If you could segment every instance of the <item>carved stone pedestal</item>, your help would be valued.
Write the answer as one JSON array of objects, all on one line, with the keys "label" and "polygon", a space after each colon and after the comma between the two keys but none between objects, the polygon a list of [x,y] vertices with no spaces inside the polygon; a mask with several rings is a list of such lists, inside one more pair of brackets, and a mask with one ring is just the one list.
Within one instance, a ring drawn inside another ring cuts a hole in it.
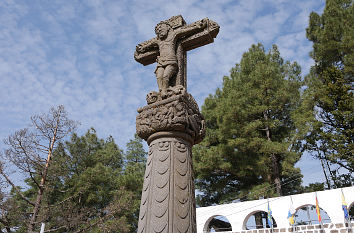
[{"label": "carved stone pedestal", "polygon": [[186,92],[182,86],[177,86],[168,89],[168,95],[166,99],[162,99],[159,93],[155,92],[151,92],[147,97],[148,106],[138,109],[138,114],[136,123],[138,136],[146,140],[149,146],[149,152],[146,167],[139,218],[138,233],[163,233],[175,233],[179,232],[188,233],[196,233],[195,201],[194,190],[194,179],[192,163],[192,146],[201,141],[205,133],[203,116],[200,113],[197,104],[191,95]]}]

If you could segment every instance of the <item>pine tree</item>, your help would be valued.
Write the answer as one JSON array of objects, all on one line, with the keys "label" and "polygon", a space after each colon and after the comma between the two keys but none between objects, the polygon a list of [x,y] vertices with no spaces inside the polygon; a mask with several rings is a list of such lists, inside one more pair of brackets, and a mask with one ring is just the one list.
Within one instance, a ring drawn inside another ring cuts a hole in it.
[{"label": "pine tree", "polygon": [[29,218],[25,211],[30,211],[27,202],[24,201],[21,196],[16,194],[15,190],[13,190],[8,194],[5,190],[6,185],[4,183],[4,186],[0,185],[1,190],[0,191],[0,229],[5,233],[9,233],[13,232],[14,227],[16,227],[16,232],[22,233],[27,231],[27,225]]},{"label": "pine tree", "polygon": [[354,170],[354,158],[353,154],[354,148],[354,113],[353,83],[354,61],[354,8],[352,0],[327,0],[325,8],[322,15],[312,12],[307,30],[307,38],[313,42],[313,50],[311,55],[315,63],[306,79],[307,88],[304,93],[302,111],[303,118],[301,123],[305,126],[303,130],[305,136],[306,142],[304,149],[308,150],[313,156],[322,160],[325,165],[329,164],[330,176],[334,182],[334,187],[339,187],[343,177],[339,177],[335,171],[333,165],[347,169],[352,174]]},{"label": "pine tree", "polygon": [[132,226],[127,220],[128,216],[132,214],[130,207],[132,203],[133,194],[124,187],[122,185],[120,180],[123,175],[123,152],[115,143],[113,138],[109,137],[105,140],[98,138],[95,130],[92,128],[83,136],[79,137],[75,134],[72,135],[71,140],[60,146],[56,152],[56,173],[55,179],[53,179],[51,194],[47,196],[48,207],[47,212],[42,212],[43,216],[52,216],[47,219],[49,229],[53,229],[63,227],[62,232],[128,232]]},{"label": "pine tree", "polygon": [[215,94],[208,97],[202,107],[202,112],[206,119],[206,137],[203,142],[194,149],[194,162],[196,173],[196,185],[201,192],[197,199],[200,205],[207,205],[238,199],[251,199],[261,197],[288,194],[299,189],[301,175],[299,169],[293,167],[299,159],[301,154],[296,151],[295,125],[291,115],[298,106],[300,96],[299,89],[301,85],[300,68],[297,64],[283,61],[276,46],[266,53],[262,45],[258,44],[251,47],[248,52],[244,53],[241,62],[232,69],[229,77],[224,77],[222,89],[217,89]]},{"label": "pine tree", "polygon": [[131,231],[132,233],[137,231],[137,227],[139,214],[141,195],[143,185],[145,168],[147,154],[143,147],[143,143],[142,139],[135,134],[134,139],[129,141],[127,144],[127,149],[125,155],[125,165],[124,176],[122,176],[122,185],[128,190],[133,193],[133,202],[131,206],[132,215],[130,215],[128,220],[132,225]]},{"label": "pine tree", "polygon": [[76,123],[68,118],[64,106],[58,106],[57,108],[53,108],[46,114],[32,116],[30,127],[18,131],[8,137],[4,143],[9,146],[5,151],[5,156],[6,160],[21,172],[26,175],[28,183],[34,187],[35,192],[26,194],[31,196],[26,196],[11,180],[2,165],[0,167],[0,173],[7,183],[12,187],[12,191],[28,204],[28,211],[30,215],[26,216],[28,227],[28,233],[31,233],[38,230],[38,220],[40,212],[43,207],[43,200],[48,190],[49,173],[51,172],[51,165],[54,158],[54,151],[60,141],[67,136],[74,130]]},{"label": "pine tree", "polygon": [[[46,188],[41,200],[41,207],[37,215],[37,225],[42,222],[46,224],[44,230],[52,232],[122,232],[131,232],[135,224],[130,222],[135,213],[135,209],[130,208],[136,203],[134,192],[123,186],[124,168],[124,153],[115,143],[112,137],[105,139],[98,139],[95,129],[89,129],[85,135],[81,136],[73,133],[69,141],[59,143],[53,152],[50,166],[46,178]],[[38,192],[37,184],[41,179],[39,168],[32,170],[33,176],[26,179],[26,189],[14,186],[8,198],[1,202],[0,211],[4,214],[0,219],[4,226],[14,229],[18,232],[27,232],[27,223],[32,218],[28,215],[33,207],[30,202],[35,199]]]}]

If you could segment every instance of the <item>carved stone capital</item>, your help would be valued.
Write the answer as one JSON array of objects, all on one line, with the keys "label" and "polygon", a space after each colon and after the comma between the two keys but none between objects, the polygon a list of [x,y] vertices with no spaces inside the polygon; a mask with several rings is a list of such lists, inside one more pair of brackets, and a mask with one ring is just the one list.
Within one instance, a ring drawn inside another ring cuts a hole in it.
[{"label": "carved stone capital", "polygon": [[197,104],[193,97],[187,92],[183,86],[180,85],[168,88],[167,93],[167,98],[163,99],[159,92],[150,92],[147,96],[147,101],[148,105],[138,109],[138,114],[136,120],[136,129],[138,136],[146,140],[152,135],[159,132],[183,132],[190,136],[192,145],[200,142],[205,137],[205,131],[204,118],[200,112]]}]

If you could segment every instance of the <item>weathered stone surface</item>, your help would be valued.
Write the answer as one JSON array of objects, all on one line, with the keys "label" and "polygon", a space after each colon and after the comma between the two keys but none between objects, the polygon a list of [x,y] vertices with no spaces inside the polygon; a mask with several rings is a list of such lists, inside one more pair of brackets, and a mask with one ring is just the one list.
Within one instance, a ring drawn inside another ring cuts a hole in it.
[{"label": "weathered stone surface", "polygon": [[187,74],[186,70],[187,60],[187,51],[194,49],[213,42],[219,31],[219,25],[207,18],[197,21],[191,24],[187,25],[182,16],[178,15],[179,16],[174,16],[167,20],[160,22],[155,28],[156,37],[138,44],[134,55],[135,60],[144,65],[148,65],[157,62],[157,67],[155,71],[159,90],[164,96],[167,88],[171,86],[181,85],[187,88]]},{"label": "weathered stone surface", "polygon": [[[174,16],[167,20],[159,22],[159,26],[164,23],[169,24],[171,32],[178,34],[180,30],[185,32],[187,30],[192,32],[192,34],[186,33],[180,36],[179,40],[173,43],[174,48],[177,52],[177,48],[180,44],[184,52],[206,45],[213,42],[219,31],[219,25],[215,22],[207,18],[198,21],[188,25],[187,26],[185,21],[181,15],[177,15],[179,16]],[[135,60],[144,65],[148,65],[156,62],[157,59],[160,54],[160,49],[157,41],[162,39],[157,36],[157,37],[151,39],[143,42],[138,45],[134,55]],[[186,59],[185,57],[181,58],[177,56],[178,62],[182,61],[178,59]]]},{"label": "weathered stone surface", "polygon": [[[146,233],[163,232],[168,233],[177,232],[196,233],[195,218],[195,209],[194,188],[191,150],[192,144],[181,137],[171,137],[168,134],[165,136],[161,134],[161,137],[151,140],[149,147],[149,152],[146,167],[139,218],[138,233]],[[168,223],[173,219],[173,224]]]},{"label": "weathered stone surface", "polygon": [[199,143],[205,135],[204,117],[200,113],[197,103],[191,95],[187,93],[186,62],[187,51],[213,42],[219,30],[219,25],[206,18],[187,25],[182,16],[175,16],[167,20],[160,22],[155,28],[157,37],[144,42],[137,45],[134,57],[137,61],[145,65],[157,62],[157,67],[155,71],[159,90],[150,92],[146,98],[148,105],[138,109],[138,114],[136,120],[136,131],[138,136],[146,140],[149,146],[149,153],[146,166],[140,209],[138,228],[138,233],[196,233],[195,199],[194,192],[194,180],[191,149],[193,145]]},{"label": "weathered stone surface", "polygon": [[147,95],[147,101],[149,105],[142,108],[138,109],[138,113],[136,120],[136,129],[138,136],[149,142],[149,137],[158,132],[181,132],[186,134],[188,138],[185,140],[189,140],[191,144],[199,143],[203,138],[205,134],[204,118],[199,111],[199,109],[194,99],[190,94],[186,92],[183,86],[178,86],[168,89],[168,98],[162,100],[160,93],[156,92],[152,92]]}]

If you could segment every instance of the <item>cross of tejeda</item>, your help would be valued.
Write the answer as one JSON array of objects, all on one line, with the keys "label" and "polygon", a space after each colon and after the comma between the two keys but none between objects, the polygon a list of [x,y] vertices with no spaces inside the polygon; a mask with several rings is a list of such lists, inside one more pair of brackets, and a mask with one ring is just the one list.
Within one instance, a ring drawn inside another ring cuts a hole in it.
[{"label": "cross of tejeda", "polygon": [[181,85],[187,88],[186,71],[186,52],[193,49],[213,42],[219,31],[219,25],[207,18],[197,21],[191,24],[187,25],[181,15],[172,17],[168,20],[162,21],[155,27],[155,32],[157,37],[141,43],[136,46],[136,50],[134,56],[135,60],[144,65],[148,65],[157,62],[157,67],[155,71],[159,90],[164,97],[166,89],[177,85]]}]

